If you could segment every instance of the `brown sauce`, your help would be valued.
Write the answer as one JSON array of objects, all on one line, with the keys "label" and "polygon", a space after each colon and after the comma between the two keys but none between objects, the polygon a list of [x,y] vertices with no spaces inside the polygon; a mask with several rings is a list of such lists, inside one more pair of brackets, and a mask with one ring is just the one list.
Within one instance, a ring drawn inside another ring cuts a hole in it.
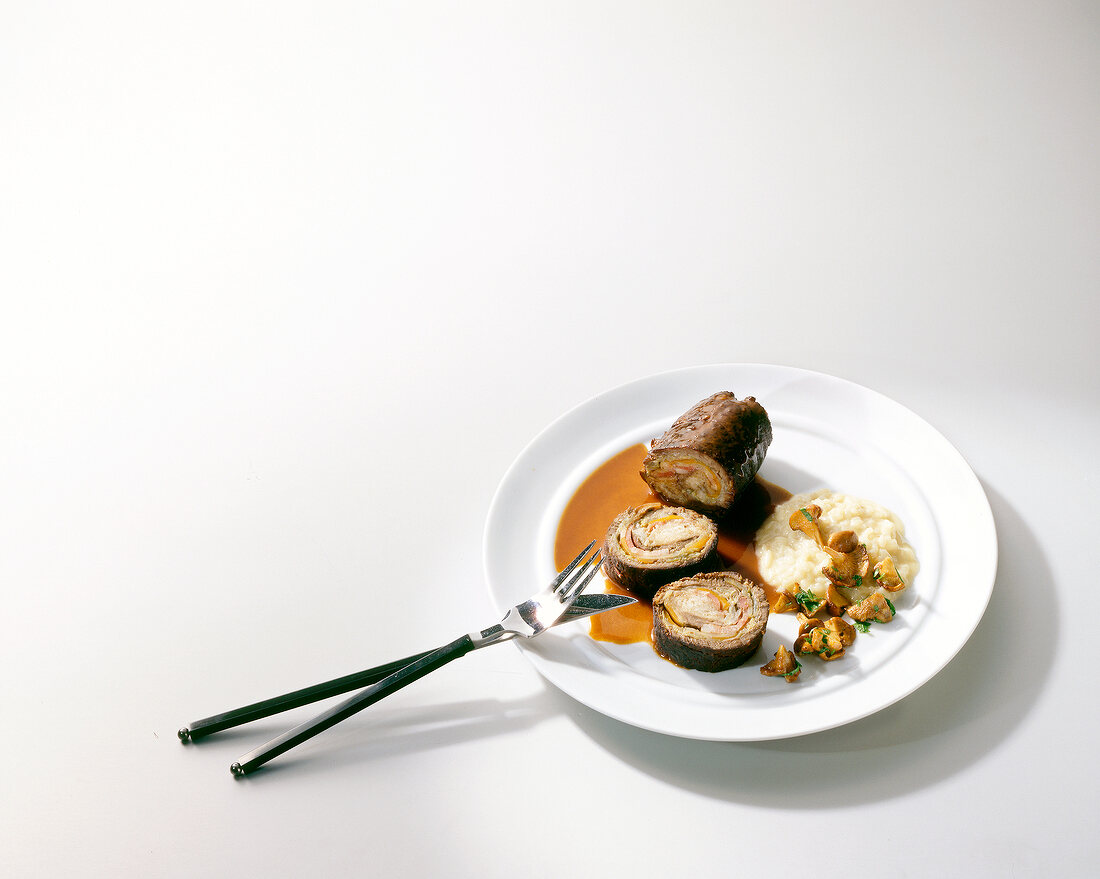
[{"label": "brown sauce", "polygon": [[[647,450],[642,443],[621,451],[592,472],[579,487],[563,511],[555,539],[555,564],[559,569],[566,566],[593,538],[602,543],[610,524],[618,514],[629,507],[660,500],[639,475]],[[792,496],[789,491],[757,477],[752,484],[743,489],[730,512],[719,523],[718,553],[728,568],[759,583],[767,592],[769,603],[775,602],[776,590],[761,578],[754,549],[754,536],[757,529],[777,505]],[[640,599],[637,604],[591,616],[591,635],[594,639],[620,644],[650,641],[652,628],[652,611],[649,602]],[[609,580],[605,580],[605,591],[614,594],[631,594]]]}]

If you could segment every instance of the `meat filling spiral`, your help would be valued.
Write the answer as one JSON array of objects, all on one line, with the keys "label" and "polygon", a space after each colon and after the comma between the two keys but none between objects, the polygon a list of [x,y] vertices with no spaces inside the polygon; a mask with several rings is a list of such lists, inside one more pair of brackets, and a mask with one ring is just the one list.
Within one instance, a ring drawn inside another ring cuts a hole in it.
[{"label": "meat filling spiral", "polygon": [[624,511],[612,523],[607,532],[604,550],[604,571],[611,580],[643,598],[651,599],[658,588],[671,581],[698,573],[718,570],[722,563],[716,552],[718,534],[716,524],[706,517],[687,509],[648,503]]},{"label": "meat filling spiral", "polygon": [[681,667],[713,672],[739,666],[758,649],[766,628],[769,612],[766,595],[762,587],[732,571],[701,574],[672,582],[660,588],[653,599],[654,643],[658,653]]}]

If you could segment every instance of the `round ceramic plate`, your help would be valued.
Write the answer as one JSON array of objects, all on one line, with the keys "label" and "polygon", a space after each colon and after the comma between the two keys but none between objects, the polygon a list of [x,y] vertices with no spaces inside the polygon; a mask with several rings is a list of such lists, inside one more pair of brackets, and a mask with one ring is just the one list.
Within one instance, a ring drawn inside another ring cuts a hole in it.
[{"label": "round ceramic plate", "polygon": [[953,658],[977,626],[993,590],[997,557],[996,535],[989,504],[975,475],[955,448],[931,426],[895,401],[848,381],[804,370],[767,365],[731,364],[689,368],[641,379],[599,395],[560,417],[529,444],[505,475],[490,507],[485,536],[485,565],[491,596],[502,613],[554,577],[553,549],[556,530],[564,507],[586,476],[617,452],[661,435],[678,416],[719,389],[754,397],[769,411],[774,437],[759,475],[795,493],[826,488],[876,501],[899,515],[921,565],[918,575],[894,601],[899,614],[889,625],[872,627],[836,662],[803,661],[804,672],[795,684],[760,675],[759,668],[781,644],[791,645],[797,630],[793,614],[772,614],[762,648],[742,667],[714,674],[681,669],[660,658],[649,644],[616,645],[591,639],[588,624],[563,625],[531,641],[516,641],[541,675],[570,696],[601,713],[641,728],[688,738],[734,741],[784,738],[832,728],[877,712],[919,688]]}]

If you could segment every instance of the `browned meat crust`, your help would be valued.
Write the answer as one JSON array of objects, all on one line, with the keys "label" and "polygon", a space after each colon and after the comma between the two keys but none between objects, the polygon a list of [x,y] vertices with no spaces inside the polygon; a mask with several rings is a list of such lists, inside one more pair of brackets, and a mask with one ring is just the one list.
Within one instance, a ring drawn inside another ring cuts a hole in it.
[{"label": "browned meat crust", "polygon": [[666,433],[652,442],[649,453],[644,461],[641,475],[654,492],[667,503],[687,507],[712,516],[722,515],[732,505],[739,491],[751,482],[760,468],[772,439],[771,423],[765,409],[751,396],[739,401],[732,392],[721,391],[701,401],[674,422]]}]

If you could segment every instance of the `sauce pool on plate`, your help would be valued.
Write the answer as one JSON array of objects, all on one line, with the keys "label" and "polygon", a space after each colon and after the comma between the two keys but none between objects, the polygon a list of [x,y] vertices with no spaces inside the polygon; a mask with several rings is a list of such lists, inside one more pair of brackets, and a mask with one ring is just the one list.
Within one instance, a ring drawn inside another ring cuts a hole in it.
[{"label": "sauce pool on plate", "polygon": [[[618,453],[594,470],[578,488],[564,509],[557,529],[554,552],[555,564],[560,571],[594,538],[602,544],[608,528],[617,515],[629,507],[660,500],[639,475],[647,450],[644,444],[637,444]],[[791,492],[757,477],[752,484],[743,489],[730,512],[718,522],[719,533],[717,551],[726,566],[763,586],[771,604],[776,597],[777,591],[762,578],[758,569],[753,543],[756,530],[777,504],[791,497]],[[641,600],[636,604],[596,615],[590,618],[592,638],[620,644],[650,641],[652,628],[652,612],[650,603]],[[605,580],[606,593],[631,594],[609,580]]]}]

